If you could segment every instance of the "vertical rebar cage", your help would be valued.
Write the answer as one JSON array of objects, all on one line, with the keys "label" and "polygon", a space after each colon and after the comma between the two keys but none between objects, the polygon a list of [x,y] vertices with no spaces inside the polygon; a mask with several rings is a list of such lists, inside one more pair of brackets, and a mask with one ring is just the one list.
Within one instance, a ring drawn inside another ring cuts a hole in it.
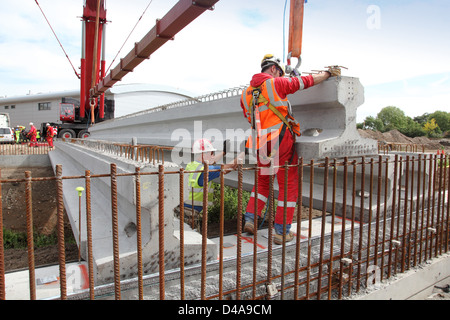
[{"label": "vertical rebar cage", "polygon": [[[166,216],[168,212],[164,204],[167,193],[164,182],[171,177],[179,180],[180,221],[185,221],[185,179],[191,172],[183,169],[167,170],[163,165],[163,147],[101,144],[96,143],[95,148],[159,165],[156,172],[142,172],[138,167],[134,173],[119,173],[114,162],[110,166],[110,171],[94,175],[88,170],[81,176],[63,176],[61,166],[57,166],[55,177],[32,177],[28,170],[22,179],[6,179],[0,175],[0,192],[17,183],[25,185],[26,220],[27,224],[29,299],[39,299],[39,282],[36,278],[36,271],[33,232],[33,202],[31,188],[43,181],[56,180],[57,227],[59,260],[58,296],[54,299],[104,299],[112,296],[116,299],[274,299],[341,299],[358,293],[363,289],[423,264],[428,260],[449,252],[449,205],[450,175],[448,155],[414,154],[389,157],[329,159],[304,163],[301,157],[296,168],[299,174],[298,200],[296,214],[295,242],[272,245],[272,228],[256,230],[252,237],[242,231],[242,219],[246,204],[243,200],[243,174],[254,174],[256,184],[258,167],[238,165],[237,197],[238,209],[234,237],[236,243],[234,256],[224,256],[224,249],[229,245],[227,236],[224,232],[224,169],[220,168],[220,213],[219,234],[215,236],[218,252],[217,257],[211,258],[208,249],[208,208],[201,213],[199,261],[191,263],[185,250],[186,233],[193,230],[189,224],[179,223],[178,259],[174,259],[165,245],[168,235]],[[65,258],[63,217],[64,213],[63,186],[64,180],[77,180],[80,186],[84,186],[84,214],[82,231],[87,233],[84,253],[87,270],[88,284],[82,289],[69,292],[66,276],[68,263]],[[92,186],[97,179],[110,179],[111,236],[112,246],[111,282],[99,285],[92,256],[97,231],[92,227]],[[119,217],[117,211],[121,205],[118,191],[125,179],[133,181],[136,209],[133,230],[136,234],[135,273],[125,274],[121,268],[120,239],[117,227]],[[158,253],[145,261],[143,238],[147,238],[143,229],[142,210],[146,209],[140,196],[144,186],[158,196],[158,221],[152,221],[159,235],[151,241]],[[0,220],[0,299],[7,299],[8,271],[4,268],[3,211],[5,199],[1,196]],[[266,206],[269,225],[274,221],[275,200],[274,177],[270,181],[270,193]],[[322,206],[318,206],[312,199],[318,194],[322,194]],[[315,190],[314,186],[319,181],[323,190]],[[288,163],[278,168],[287,171]],[[207,177],[208,169],[206,165],[202,171]],[[267,248],[261,245],[262,240],[267,241]],[[321,212],[313,217],[313,210]]]}]

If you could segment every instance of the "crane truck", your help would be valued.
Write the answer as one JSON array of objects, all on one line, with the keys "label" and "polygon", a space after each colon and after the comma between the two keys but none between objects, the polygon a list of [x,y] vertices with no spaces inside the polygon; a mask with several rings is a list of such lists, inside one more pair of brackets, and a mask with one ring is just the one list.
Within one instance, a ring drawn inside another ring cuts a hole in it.
[{"label": "crane truck", "polygon": [[[105,0],[84,0],[82,20],[82,50],[80,74],[76,74],[80,81],[80,99],[68,98],[62,98],[60,105],[60,122],[56,123],[52,122],[47,122],[53,127],[58,131],[58,137],[67,138],[85,138],[89,136],[89,126],[95,123],[114,118],[114,100],[105,99],[104,93],[95,98],[90,97],[90,89],[98,83],[101,78],[105,76],[104,30],[106,22]],[[41,123],[41,131],[45,136],[47,129],[47,123]]]}]

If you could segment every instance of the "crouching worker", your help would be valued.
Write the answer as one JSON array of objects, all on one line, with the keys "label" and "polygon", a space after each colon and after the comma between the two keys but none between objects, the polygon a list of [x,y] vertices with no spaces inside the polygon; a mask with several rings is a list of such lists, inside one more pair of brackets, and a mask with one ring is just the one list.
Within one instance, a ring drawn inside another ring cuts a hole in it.
[{"label": "crouching worker", "polygon": [[[193,209],[199,213],[203,211],[204,172],[200,172],[204,170],[204,163],[207,162],[209,167],[208,177],[207,178],[208,184],[207,188],[208,192],[208,205],[212,205],[213,189],[211,185],[213,180],[219,177],[221,166],[214,164],[223,157],[224,152],[222,152],[215,154],[216,150],[208,139],[200,139],[195,141],[193,145],[192,150],[195,155],[195,160],[188,164],[185,169],[187,171],[197,171],[189,173],[189,195],[184,204],[185,208]],[[239,159],[243,159],[244,153],[242,153],[230,163],[224,164],[224,173],[226,174],[237,168]]]}]

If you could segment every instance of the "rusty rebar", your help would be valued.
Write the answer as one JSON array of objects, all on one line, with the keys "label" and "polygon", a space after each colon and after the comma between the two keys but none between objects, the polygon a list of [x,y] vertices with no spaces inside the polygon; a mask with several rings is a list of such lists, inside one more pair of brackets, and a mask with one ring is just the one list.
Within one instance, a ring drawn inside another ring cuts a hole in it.
[{"label": "rusty rebar", "polygon": [[387,157],[385,161],[384,190],[384,201],[383,222],[383,231],[382,246],[381,267],[381,279],[379,280],[383,281],[384,273],[385,261],[386,249],[385,251],[386,243],[386,230],[387,218],[388,196],[389,166],[389,160]]},{"label": "rusty rebar", "polygon": [[306,299],[309,299],[310,295],[310,289],[311,267],[311,250],[312,242],[311,244],[312,238],[312,219],[313,197],[314,174],[314,159],[310,159],[310,182],[309,197],[310,195],[309,201],[309,205],[308,224],[309,228],[308,229],[308,251],[307,268]]},{"label": "rusty rebar", "polygon": [[33,226],[32,205],[32,186],[31,171],[25,171],[25,176],[27,181],[26,184],[26,215],[27,237],[28,255],[29,277],[30,300],[36,300],[36,288],[34,252]]},{"label": "rusty rebar", "polygon": [[[378,158],[378,162],[377,189],[377,200],[376,219],[375,217],[376,223],[376,227],[374,249],[374,265],[378,267],[378,253],[379,239],[379,235],[381,216],[380,218],[381,213],[380,208],[381,210],[381,204],[382,182],[383,178],[382,173],[382,157],[381,154]],[[381,261],[384,255],[384,251],[382,249],[381,254]],[[383,220],[383,225],[385,224],[385,220]],[[382,268],[382,264],[380,268],[381,270]],[[376,276],[375,279],[376,281]]]},{"label": "rusty rebar", "polygon": [[343,192],[342,203],[342,215],[341,238],[341,253],[340,258],[341,264],[340,262],[339,276],[338,299],[342,299],[343,279],[343,274],[344,270],[342,261],[345,256],[345,249],[346,227],[346,219],[347,189],[348,161],[348,157],[344,158],[343,184],[342,188]]},{"label": "rusty rebar", "polygon": [[[0,182],[0,300],[5,300],[6,298],[5,283],[5,274],[4,255],[4,251],[3,232],[3,213],[2,209],[3,205],[2,188],[2,184]],[[1,173],[1,167],[0,169],[0,181],[2,176]]]},{"label": "rusty rebar", "polygon": [[240,300],[241,288],[240,289],[241,283],[241,261],[242,245],[241,241],[242,237],[242,201],[243,179],[243,166],[240,162],[238,165],[238,197],[237,202],[238,200],[237,217],[237,261],[236,266],[237,264],[236,277],[236,300]]},{"label": "rusty rebar", "polygon": [[430,256],[431,259],[433,256],[433,238],[434,236],[435,248],[435,256],[437,256],[437,233],[437,229],[434,221],[435,213],[435,207],[436,189],[436,185],[437,163],[437,155],[433,155],[433,169],[432,190],[432,195],[431,218],[432,216],[431,225],[436,231],[436,232],[431,232]]},{"label": "rusty rebar", "polygon": [[421,156],[419,153],[417,163],[418,161],[417,173],[416,204],[416,208],[415,229],[415,236],[414,255],[413,266],[415,267],[417,264],[417,254],[421,255],[420,250],[418,254],[419,245],[421,244],[421,238],[419,238],[419,228],[420,204],[421,196],[420,198],[421,176]]},{"label": "rusty rebar", "polygon": [[138,284],[139,300],[143,300],[143,281],[142,248],[142,235],[141,212],[141,174],[139,167],[135,167],[135,180],[136,202],[136,227],[137,235],[136,239],[137,253],[138,278]]},{"label": "rusty rebar", "polygon": [[282,259],[281,264],[282,262],[281,271],[281,300],[284,300],[285,272],[286,250],[286,239],[287,225],[286,227],[287,221],[287,209],[288,177],[288,172],[289,168],[288,165],[288,161],[286,161],[284,167],[284,197],[283,201],[284,205],[283,210],[283,224],[282,247]]},{"label": "rusty rebar", "polygon": [[159,249],[159,286],[160,300],[165,300],[165,257],[164,234],[164,228],[165,224],[164,217],[164,165],[159,164],[159,168],[158,175],[158,185],[159,213],[158,217]]},{"label": "rusty rebar", "polygon": [[60,296],[61,300],[65,300],[67,296],[66,279],[65,245],[64,224],[64,209],[63,194],[62,171],[62,165],[56,165],[56,171],[57,201],[57,224],[58,246],[58,259],[59,263],[60,283]]},{"label": "rusty rebar", "polygon": [[360,198],[361,196],[360,205],[360,218],[359,218],[361,225],[360,225],[358,254],[357,275],[357,279],[356,292],[359,292],[361,283],[361,272],[362,254],[363,232],[364,217],[364,213],[365,181],[365,158],[363,155],[361,162],[361,185]]},{"label": "rusty rebar", "polygon": [[296,249],[295,268],[294,291],[294,299],[298,301],[299,274],[300,264],[301,255],[300,257],[301,250],[300,246],[301,240],[301,230],[302,212],[303,180],[303,158],[298,158],[298,184],[297,207],[297,231],[296,229],[297,234]]},{"label": "rusty rebar", "polygon": [[[448,173],[448,177],[447,174],[445,175],[447,178],[447,205],[446,212],[447,210],[446,225],[446,238],[445,247],[446,252],[448,252],[450,239],[449,240],[450,232],[450,167],[446,165],[445,169]],[[450,157],[447,153],[445,163],[446,164],[450,162]],[[445,195],[445,191],[444,189],[444,193]]]},{"label": "rusty rebar", "polygon": [[271,241],[273,236],[273,231],[274,209],[274,164],[273,159],[270,159],[270,166],[269,187],[268,208],[268,240],[269,238],[268,245],[268,249],[267,272],[267,285],[272,285],[272,266],[273,254],[272,250],[273,246],[273,241]]},{"label": "rusty rebar", "polygon": [[209,178],[208,180],[209,172],[209,162],[204,160],[203,167],[203,198],[202,231],[202,249],[201,272],[201,299],[204,300],[206,299],[205,293],[206,285],[206,277],[207,249],[207,242],[208,208],[208,198],[209,192],[208,188]]},{"label": "rusty rebar", "polygon": [[225,185],[224,178],[224,166],[225,165],[221,164],[220,175],[220,203],[219,232],[219,269],[219,300],[223,300],[223,262],[224,256],[223,251],[224,241],[223,243],[224,233],[224,189]]},{"label": "rusty rebar", "polygon": [[437,228],[436,247],[436,256],[442,254],[442,246],[441,248],[442,240],[442,232],[443,222],[442,224],[443,216],[441,220],[441,204],[442,186],[443,164],[443,156],[444,155],[440,154],[440,160],[439,158],[436,165],[439,166],[438,175],[439,173],[438,182],[438,186],[437,215],[436,230]]},{"label": "rusty rebar", "polygon": [[86,221],[87,243],[88,267],[89,277],[89,281],[90,299],[93,300],[95,299],[94,273],[93,252],[92,226],[91,201],[91,175],[90,170],[85,170],[85,178],[86,200]]},{"label": "rusty rebar", "polygon": [[[426,226],[425,247],[425,260],[429,259],[428,258],[429,242],[431,247],[430,226],[430,209],[432,181],[433,174],[432,173],[432,155],[430,154],[429,158],[429,162],[428,169],[429,167],[428,183],[428,187],[427,208],[427,213]],[[430,250],[430,259],[431,257],[431,248]]]},{"label": "rusty rebar", "polygon": [[328,179],[329,159],[327,156],[325,159],[324,170],[323,191],[322,210],[321,233],[320,247],[319,260],[318,281],[317,296],[317,300],[321,300],[322,282],[322,277],[324,254],[325,227],[326,220],[327,198]]},{"label": "rusty rebar", "polygon": [[[259,172],[258,164],[255,165],[254,178],[254,226],[253,230],[254,230],[253,253],[253,271],[252,276],[253,274],[252,281],[252,299],[255,300],[256,296],[256,287],[257,277],[256,273],[257,265],[257,252],[258,230],[258,170]],[[269,239],[270,242],[273,239]]]},{"label": "rusty rebar", "polygon": [[113,256],[114,270],[114,274],[115,300],[121,300],[120,267],[120,258],[119,243],[118,220],[118,214],[117,191],[117,168],[115,163],[110,163],[111,185],[111,204],[112,224]]},{"label": "rusty rebar", "polygon": [[355,159],[352,163],[352,171],[353,169],[352,178],[352,207],[351,211],[352,215],[351,230],[351,238],[349,252],[349,256],[351,260],[349,267],[348,293],[349,297],[351,294],[352,287],[353,265],[353,255],[354,245],[355,223],[355,215],[356,213],[355,208],[356,198],[357,170],[357,163]]},{"label": "rusty rebar", "polygon": [[[180,168],[179,179],[180,183],[180,228],[180,284],[180,299],[183,300],[185,299],[185,281],[184,258],[184,168]],[[192,213],[193,216],[193,210]]]},{"label": "rusty rebar", "polygon": [[409,172],[410,176],[411,183],[410,184],[410,199],[409,210],[408,210],[410,214],[409,217],[409,225],[408,240],[409,238],[408,245],[408,254],[407,252],[408,260],[407,269],[409,269],[413,262],[412,257],[411,259],[412,244],[413,234],[416,230],[413,230],[413,222],[414,204],[413,199],[414,201],[414,178],[415,162],[415,158],[413,155],[411,159],[410,157],[411,168],[410,173]]},{"label": "rusty rebar", "polygon": [[331,221],[331,226],[330,249],[330,258],[328,270],[328,300],[331,300],[332,279],[333,273],[333,261],[334,235],[335,213],[336,195],[337,173],[337,160],[333,159],[333,169],[332,192],[332,198]]},{"label": "rusty rebar", "polygon": [[[372,208],[373,198],[373,194],[374,164],[374,160],[375,159],[371,158],[369,164],[370,171],[369,180],[369,200],[368,209],[369,207],[368,214],[369,215],[368,220],[367,243],[366,258],[366,270],[365,274],[366,278],[366,285],[368,285],[369,276],[368,272],[370,261],[371,238],[372,217],[373,215]],[[376,278],[375,276],[374,279]]]}]

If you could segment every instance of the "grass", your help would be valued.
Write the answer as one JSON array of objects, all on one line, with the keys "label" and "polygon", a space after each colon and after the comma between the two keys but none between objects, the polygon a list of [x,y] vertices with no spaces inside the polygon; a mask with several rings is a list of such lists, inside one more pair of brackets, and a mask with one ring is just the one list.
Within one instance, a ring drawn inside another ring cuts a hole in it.
[{"label": "grass", "polygon": [[[26,232],[18,232],[4,229],[3,232],[4,249],[22,249],[27,248],[27,236]],[[33,235],[34,245],[35,248],[45,247],[49,246],[56,245],[58,241],[56,232],[50,235],[39,234],[35,232]],[[68,236],[70,237],[65,236],[65,243],[75,243],[73,236]]]},{"label": "grass", "polygon": [[[236,218],[238,210],[238,190],[227,186],[224,186],[224,220],[231,220]],[[214,183],[212,185],[214,189],[213,196],[213,205],[208,208],[208,222],[212,223],[219,222],[220,214],[220,193],[221,185]],[[242,212],[243,214],[250,197],[250,192],[242,191]]]}]

